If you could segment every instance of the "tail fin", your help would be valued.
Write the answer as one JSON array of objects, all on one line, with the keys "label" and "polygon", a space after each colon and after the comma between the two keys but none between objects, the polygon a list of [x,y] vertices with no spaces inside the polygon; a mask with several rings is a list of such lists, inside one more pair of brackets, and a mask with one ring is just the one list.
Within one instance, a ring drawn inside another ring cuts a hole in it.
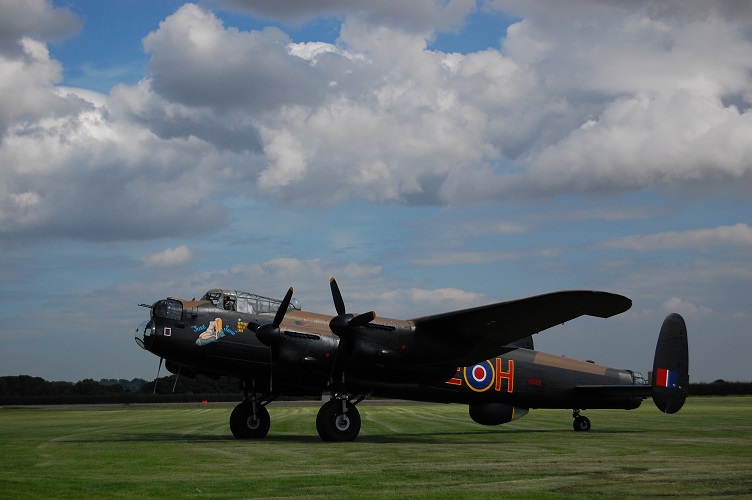
[{"label": "tail fin", "polygon": [[687,329],[683,318],[679,314],[673,313],[666,317],[661,328],[656,348],[652,376],[652,390],[654,403],[664,413],[676,413],[681,409],[687,397],[689,380],[688,367],[688,348]]}]

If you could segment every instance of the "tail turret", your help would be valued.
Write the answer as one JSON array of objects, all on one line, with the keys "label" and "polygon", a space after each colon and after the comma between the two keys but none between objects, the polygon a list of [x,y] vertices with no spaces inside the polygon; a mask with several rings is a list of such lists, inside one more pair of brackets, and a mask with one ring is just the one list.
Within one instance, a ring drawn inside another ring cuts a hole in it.
[{"label": "tail turret", "polygon": [[656,348],[652,374],[652,395],[654,403],[663,413],[676,413],[681,409],[687,397],[689,381],[688,366],[688,348],[687,329],[683,318],[679,314],[673,313],[666,317],[661,328]]}]

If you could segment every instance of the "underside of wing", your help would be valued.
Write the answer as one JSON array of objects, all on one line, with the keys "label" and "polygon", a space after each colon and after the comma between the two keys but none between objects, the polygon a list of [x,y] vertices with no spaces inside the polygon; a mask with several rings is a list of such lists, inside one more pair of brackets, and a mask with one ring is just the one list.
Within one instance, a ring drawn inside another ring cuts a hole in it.
[{"label": "underside of wing", "polygon": [[453,312],[414,319],[416,342],[430,347],[435,352],[443,345],[447,345],[447,356],[454,356],[440,361],[451,359],[461,365],[466,366],[493,357],[509,350],[504,348],[513,342],[584,315],[607,318],[628,310],[631,306],[631,300],[621,295],[597,291],[561,291],[542,295]]}]

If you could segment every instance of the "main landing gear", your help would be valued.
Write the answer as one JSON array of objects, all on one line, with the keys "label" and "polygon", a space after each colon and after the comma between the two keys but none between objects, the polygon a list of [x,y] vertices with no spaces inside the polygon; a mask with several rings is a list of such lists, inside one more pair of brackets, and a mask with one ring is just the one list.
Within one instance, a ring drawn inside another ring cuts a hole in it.
[{"label": "main landing gear", "polygon": [[[359,396],[352,400],[345,395],[333,395],[331,399],[322,405],[317,415],[316,422],[316,428],[322,440],[327,441],[354,441],[361,430],[361,417],[356,407],[366,396]],[[270,427],[270,415],[265,406],[272,401],[272,396],[257,397],[255,390],[249,395],[246,390],[244,401],[237,405],[233,410],[230,417],[230,426],[233,436],[238,439],[262,439],[268,434]]]},{"label": "main landing gear", "polygon": [[352,441],[358,436],[361,426],[361,418],[355,405],[365,398],[360,397],[353,401],[348,399],[347,396],[341,395],[335,397],[324,403],[317,414],[316,425],[317,430],[322,440],[327,441]]},{"label": "main landing gear", "polygon": [[265,406],[271,400],[260,401],[254,396],[237,405],[232,411],[230,419],[230,427],[233,435],[239,439],[257,439],[264,438],[267,434],[270,428],[270,417],[268,411]]},{"label": "main landing gear", "polygon": [[580,409],[573,409],[573,419],[574,417],[573,425],[574,431],[581,432],[586,432],[590,430],[591,426],[590,421],[587,417],[580,415]]},{"label": "main landing gear", "polygon": [[270,428],[270,417],[266,405],[273,400],[271,396],[259,399],[255,389],[255,380],[251,387],[251,393],[249,398],[248,381],[243,381],[241,384],[244,391],[244,401],[237,405],[233,410],[230,417],[230,426],[232,434],[238,439],[258,439],[263,438],[267,435]]}]

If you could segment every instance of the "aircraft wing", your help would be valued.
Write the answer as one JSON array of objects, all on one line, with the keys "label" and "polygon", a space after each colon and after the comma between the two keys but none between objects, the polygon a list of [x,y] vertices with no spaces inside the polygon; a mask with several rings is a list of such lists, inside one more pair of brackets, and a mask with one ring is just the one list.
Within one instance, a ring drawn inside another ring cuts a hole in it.
[{"label": "aircraft wing", "polygon": [[445,343],[453,349],[456,356],[453,360],[464,367],[493,357],[509,350],[503,347],[513,342],[584,315],[607,318],[625,311],[631,307],[631,300],[621,295],[597,291],[561,291],[537,296],[414,319],[416,337],[427,344]]}]

